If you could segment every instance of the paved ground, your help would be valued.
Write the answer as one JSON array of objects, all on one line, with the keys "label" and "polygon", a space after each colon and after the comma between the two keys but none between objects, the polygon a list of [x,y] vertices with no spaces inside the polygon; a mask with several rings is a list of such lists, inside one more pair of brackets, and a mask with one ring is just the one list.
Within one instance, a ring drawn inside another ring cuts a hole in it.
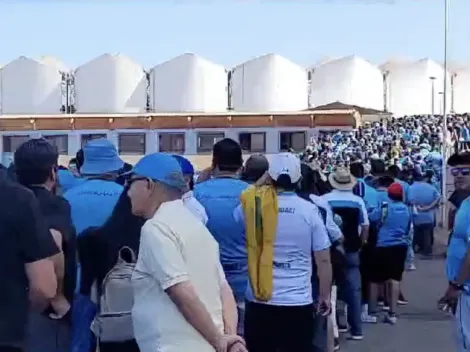
[{"label": "paved ground", "polygon": [[[436,258],[432,260],[415,260],[418,268],[415,272],[406,273],[404,280],[404,293],[410,304],[399,309],[399,320],[396,327],[381,323],[376,325],[367,325],[364,332],[365,338],[362,342],[347,341],[342,338],[341,351],[348,352],[434,352],[453,351],[452,328],[450,317],[437,309],[437,301],[444,293],[446,282],[444,275],[444,258]],[[442,244],[444,240],[442,235],[439,241],[438,251],[444,252]]]}]

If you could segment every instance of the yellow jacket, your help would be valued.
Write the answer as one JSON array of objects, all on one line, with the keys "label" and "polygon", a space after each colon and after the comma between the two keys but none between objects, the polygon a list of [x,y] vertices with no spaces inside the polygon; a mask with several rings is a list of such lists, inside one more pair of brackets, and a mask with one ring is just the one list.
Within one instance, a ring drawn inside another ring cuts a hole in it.
[{"label": "yellow jacket", "polygon": [[274,246],[277,226],[278,206],[276,190],[272,187],[268,186],[256,187],[252,186],[245,190],[240,197],[244,215],[245,223],[247,252],[248,256],[248,273],[251,286],[255,297],[260,301],[268,301],[272,298],[273,284],[273,266]]}]

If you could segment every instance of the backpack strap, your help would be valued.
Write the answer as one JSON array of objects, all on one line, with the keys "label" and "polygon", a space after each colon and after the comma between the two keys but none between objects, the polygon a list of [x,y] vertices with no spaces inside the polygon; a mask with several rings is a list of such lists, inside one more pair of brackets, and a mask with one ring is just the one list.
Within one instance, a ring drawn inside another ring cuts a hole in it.
[{"label": "backpack strap", "polygon": [[131,261],[131,263],[136,263],[137,261],[137,257],[135,253],[131,248],[127,246],[124,246],[120,248],[118,254],[118,262],[128,262],[123,258],[125,257],[125,253],[128,253],[130,257]]},{"label": "backpack strap", "polygon": [[365,186],[363,182],[362,181],[358,181],[354,187],[353,190],[353,194],[354,194],[362,198],[364,198],[365,194]]}]

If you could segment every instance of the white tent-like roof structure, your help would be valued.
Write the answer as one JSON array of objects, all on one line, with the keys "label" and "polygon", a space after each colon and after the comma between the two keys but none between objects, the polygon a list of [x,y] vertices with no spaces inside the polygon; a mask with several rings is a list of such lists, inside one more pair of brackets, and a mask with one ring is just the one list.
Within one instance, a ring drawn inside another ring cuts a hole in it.
[{"label": "white tent-like roof structure", "polygon": [[1,109],[0,114],[56,114],[60,113],[62,102],[61,84],[62,78],[60,73],[56,66],[26,57],[19,57],[1,68],[0,71],[0,93]]},{"label": "white tent-like roof structure", "polygon": [[71,69],[60,60],[54,57],[50,56],[42,56],[38,61],[43,63],[47,65],[55,66],[59,71],[64,72],[69,72],[70,70]]},{"label": "white tent-like roof structure", "polygon": [[[388,95],[390,111],[399,116],[403,115],[422,114],[429,114],[433,113],[438,114],[442,113],[442,99],[443,81],[445,76],[449,79],[449,75],[444,75],[444,70],[440,64],[427,58],[415,62],[411,64],[390,69],[387,79]],[[448,82],[448,97],[450,97],[450,79]]]},{"label": "white tent-like roof structure", "polygon": [[228,94],[227,90],[228,82],[227,72],[224,67],[211,62],[192,53],[186,53],[154,67],[150,72],[150,99],[152,108],[157,112],[215,112],[226,111],[228,106]]},{"label": "white tent-like roof structure", "polygon": [[308,77],[306,69],[279,55],[275,54],[268,54],[249,61],[235,67],[231,73],[231,98],[232,106],[235,111],[248,111],[252,112],[275,111],[288,111],[303,110],[308,108]]},{"label": "white tent-like roof structure", "polygon": [[384,105],[383,90],[383,75],[379,69],[367,61],[357,56],[349,56],[344,58],[328,62],[315,69],[311,77],[310,102],[313,107],[327,104],[337,101],[350,105],[355,105],[378,110],[383,110]]},{"label": "white tent-like roof structure", "polygon": [[147,96],[146,92],[147,86],[146,76],[143,67],[121,54],[104,54],[81,66],[75,70],[75,105],[77,113],[127,113],[144,112],[146,109],[146,102]]},{"label": "white tent-like roof structure", "polygon": [[454,97],[454,109],[456,113],[465,113],[470,112],[470,68],[469,68],[456,71],[454,77],[453,81]]}]

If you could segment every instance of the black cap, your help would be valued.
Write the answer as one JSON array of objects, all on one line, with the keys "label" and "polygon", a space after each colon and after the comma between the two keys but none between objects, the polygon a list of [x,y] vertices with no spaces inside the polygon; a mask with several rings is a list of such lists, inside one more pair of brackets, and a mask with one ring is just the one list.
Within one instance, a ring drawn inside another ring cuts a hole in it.
[{"label": "black cap", "polygon": [[447,161],[447,165],[449,166],[466,165],[470,165],[470,152],[466,152],[462,153],[456,153],[450,156],[448,160]]}]

